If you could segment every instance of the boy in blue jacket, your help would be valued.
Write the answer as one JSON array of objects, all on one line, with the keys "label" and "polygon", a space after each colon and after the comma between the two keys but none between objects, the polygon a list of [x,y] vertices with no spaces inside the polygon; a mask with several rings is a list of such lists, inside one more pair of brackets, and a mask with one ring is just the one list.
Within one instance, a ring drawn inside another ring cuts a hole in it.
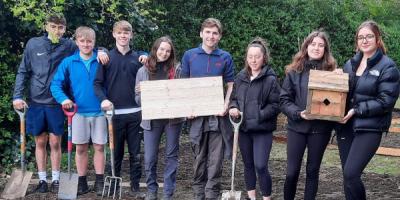
[{"label": "boy in blue jacket", "polygon": [[94,50],[95,40],[95,34],[94,30],[88,27],[82,26],[75,30],[76,44],[79,49],[75,54],[64,59],[58,68],[50,87],[52,94],[56,101],[61,104],[63,108],[68,109],[72,108],[74,102],[67,96],[66,91],[63,90],[63,86],[68,85],[71,90],[71,95],[77,106],[78,110],[72,120],[72,141],[76,146],[76,164],[79,177],[78,188],[78,196],[89,192],[89,190],[86,178],[88,163],[88,149],[89,140],[93,142],[94,156],[93,161],[96,174],[96,180],[94,189],[98,195],[101,195],[104,183],[104,168],[105,164],[104,155],[104,145],[107,141],[107,127],[106,120],[101,110],[99,101],[94,92],[93,84],[99,64],[96,59],[98,53]]}]

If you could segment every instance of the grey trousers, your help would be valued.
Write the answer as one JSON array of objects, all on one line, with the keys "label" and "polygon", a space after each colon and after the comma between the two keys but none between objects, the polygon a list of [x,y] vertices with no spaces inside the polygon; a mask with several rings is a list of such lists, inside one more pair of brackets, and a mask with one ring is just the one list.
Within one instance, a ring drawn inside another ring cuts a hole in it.
[{"label": "grey trousers", "polygon": [[194,191],[195,199],[201,199],[208,198],[215,199],[220,196],[220,178],[222,174],[223,151],[224,145],[222,136],[220,132],[203,132],[201,140],[199,145],[192,143],[192,149],[195,157],[194,166],[193,189]]}]

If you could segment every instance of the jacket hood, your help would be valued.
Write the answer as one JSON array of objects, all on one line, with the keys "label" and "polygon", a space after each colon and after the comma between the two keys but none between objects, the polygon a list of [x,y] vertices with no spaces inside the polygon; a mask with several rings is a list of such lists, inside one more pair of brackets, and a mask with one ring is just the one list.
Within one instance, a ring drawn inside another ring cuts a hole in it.
[{"label": "jacket hood", "polygon": [[[273,69],[268,65],[264,65],[262,68],[260,74],[253,80],[259,79],[265,76],[276,76],[276,75]],[[241,70],[237,76],[239,78],[242,80],[247,81],[249,82],[250,80],[248,73],[246,69],[247,68],[245,68]]]}]

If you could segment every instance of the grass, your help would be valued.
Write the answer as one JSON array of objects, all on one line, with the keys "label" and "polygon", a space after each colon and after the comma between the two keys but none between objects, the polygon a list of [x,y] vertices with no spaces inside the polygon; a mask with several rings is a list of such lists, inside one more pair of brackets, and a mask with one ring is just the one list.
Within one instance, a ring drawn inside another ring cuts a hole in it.
[{"label": "grass", "polygon": [[[384,174],[392,176],[400,176],[400,161],[399,157],[393,157],[387,156],[375,155],[368,165],[365,171],[371,173]],[[340,160],[338,150],[336,147],[329,147],[325,152],[322,165],[329,167],[334,167],[341,168]],[[282,143],[278,143],[274,142],[273,145],[270,157],[271,160],[286,160],[286,144]],[[306,157],[303,158],[306,159]]]},{"label": "grass", "polygon": [[400,109],[400,98],[396,101],[395,108]]}]

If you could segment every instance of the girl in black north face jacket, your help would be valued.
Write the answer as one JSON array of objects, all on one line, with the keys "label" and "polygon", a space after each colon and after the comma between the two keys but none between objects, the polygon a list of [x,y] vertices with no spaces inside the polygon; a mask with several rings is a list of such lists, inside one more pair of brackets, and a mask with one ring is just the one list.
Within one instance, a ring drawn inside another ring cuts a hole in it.
[{"label": "girl in black north face jacket", "polygon": [[286,71],[286,76],[282,88],[280,96],[280,107],[282,111],[288,118],[287,135],[288,140],[287,145],[287,167],[286,178],[284,188],[284,200],[293,200],[295,197],[298,179],[305,150],[307,147],[306,180],[304,195],[304,200],[314,200],[317,194],[319,177],[319,170],[323,155],[330,138],[334,123],[323,120],[310,120],[305,112],[307,101],[309,71],[312,69],[328,71],[333,71],[336,67],[336,61],[331,55],[328,38],[325,32],[317,31],[313,31],[304,41],[300,50],[294,57],[292,63],[287,66]]},{"label": "girl in black north face jacket", "polygon": [[[267,65],[269,58],[269,53],[264,40],[260,38],[256,38],[247,46],[245,61],[245,67],[237,76],[234,82],[230,105],[229,114],[235,118],[242,117],[243,122],[240,127],[239,144],[245,168],[244,173],[247,191],[250,199],[256,199],[256,174],[258,175],[259,185],[264,200],[269,200],[271,195],[271,177],[268,170],[268,163],[272,142],[272,133],[276,128],[277,116],[279,112],[279,85],[275,74],[271,67]],[[239,112],[244,113],[241,117]]]},{"label": "girl in black north face jacket", "polygon": [[347,200],[362,200],[366,199],[366,195],[365,188],[361,179],[361,174],[374,155],[380,144],[382,133],[387,131],[390,125],[392,111],[399,94],[399,79],[400,75],[395,63],[387,56],[380,29],[375,21],[366,21],[360,25],[357,31],[355,39],[356,39],[357,54],[345,64],[344,72],[349,73],[349,83],[350,89],[347,101],[347,108],[348,112],[342,122],[344,125],[338,129],[338,135],[337,139],[338,143],[344,178],[344,185],[345,195]]}]

